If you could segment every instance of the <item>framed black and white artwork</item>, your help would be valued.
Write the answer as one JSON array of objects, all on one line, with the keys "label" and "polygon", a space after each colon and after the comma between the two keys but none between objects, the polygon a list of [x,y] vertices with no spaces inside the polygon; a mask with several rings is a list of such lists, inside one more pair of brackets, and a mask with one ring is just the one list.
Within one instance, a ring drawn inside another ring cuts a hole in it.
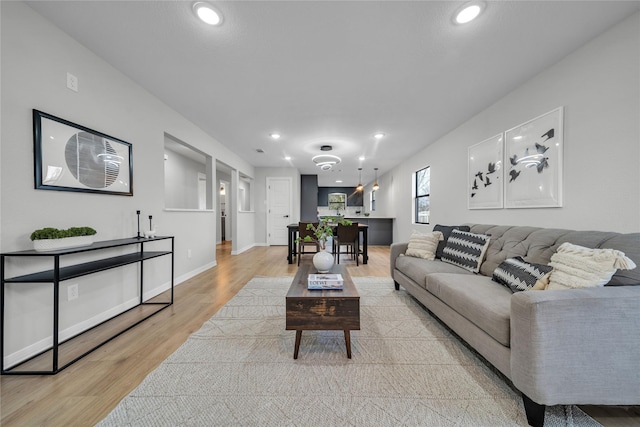
[{"label": "framed black and white artwork", "polygon": [[503,177],[503,133],[497,135],[472,146],[468,147],[468,174],[467,183],[468,205],[468,209],[499,209],[503,207],[504,178]]},{"label": "framed black and white artwork", "polygon": [[96,193],[129,196],[133,196],[132,144],[102,133],[34,109],[33,114],[34,137],[35,189]]},{"label": "framed black and white artwork", "polygon": [[533,208],[562,207],[563,137],[563,107],[560,107],[506,131],[505,136],[505,208]]}]

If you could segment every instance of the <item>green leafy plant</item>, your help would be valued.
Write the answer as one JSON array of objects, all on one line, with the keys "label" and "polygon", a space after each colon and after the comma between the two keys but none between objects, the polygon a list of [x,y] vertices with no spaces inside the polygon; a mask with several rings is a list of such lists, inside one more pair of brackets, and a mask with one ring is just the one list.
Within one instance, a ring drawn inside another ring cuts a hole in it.
[{"label": "green leafy plant", "polygon": [[94,235],[97,233],[96,230],[90,227],[72,227],[66,230],[62,230],[50,227],[45,228],[36,230],[31,234],[30,238],[33,242],[35,240],[54,239],[58,239],[70,237],[87,236]]},{"label": "green leafy plant", "polygon": [[316,240],[320,245],[321,249],[325,249],[325,244],[329,237],[333,236],[333,227],[338,224],[345,225],[352,225],[352,221],[344,219],[342,216],[337,216],[333,217],[323,217],[316,226],[312,223],[307,224],[307,230],[312,230],[315,237],[315,239],[308,235],[303,238],[299,237],[294,241],[298,243],[301,239],[307,242]]}]

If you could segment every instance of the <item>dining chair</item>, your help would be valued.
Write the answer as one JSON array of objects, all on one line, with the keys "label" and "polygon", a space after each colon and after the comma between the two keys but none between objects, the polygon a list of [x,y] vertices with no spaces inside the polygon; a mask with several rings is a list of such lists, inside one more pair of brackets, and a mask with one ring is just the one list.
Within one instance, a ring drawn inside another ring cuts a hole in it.
[{"label": "dining chair", "polygon": [[[340,264],[340,254],[350,254],[356,261],[356,265],[359,265],[360,246],[359,243],[359,230],[357,222],[350,225],[338,224],[336,231],[334,251],[337,258],[337,263]],[[342,246],[344,246],[346,251],[342,253]]]},{"label": "dining chair", "polygon": [[[300,265],[300,261],[302,254],[316,253],[320,251],[320,246],[312,230],[308,230],[306,226],[310,223],[304,222],[299,222],[298,227],[299,238],[298,245],[298,266]],[[316,251],[312,252],[305,252],[304,249],[306,247],[314,247]],[[309,236],[312,240],[308,241],[304,241],[306,236]],[[315,227],[319,224],[317,223],[311,223]]]}]

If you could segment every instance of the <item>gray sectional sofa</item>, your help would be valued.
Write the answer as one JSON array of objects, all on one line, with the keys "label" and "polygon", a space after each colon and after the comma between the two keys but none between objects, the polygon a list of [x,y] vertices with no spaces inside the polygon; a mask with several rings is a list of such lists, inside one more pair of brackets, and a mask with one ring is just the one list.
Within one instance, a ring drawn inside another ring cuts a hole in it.
[{"label": "gray sectional sofa", "polygon": [[[475,274],[437,259],[433,261],[401,255],[407,250],[407,243],[396,243],[391,246],[390,265],[396,288],[403,287],[509,379],[522,394],[529,423],[535,426],[543,426],[545,405],[571,404],[636,405],[640,404],[640,233],[627,234],[593,231],[579,231],[516,226],[467,224],[472,233],[491,235],[491,240],[479,273]],[[618,270],[607,286],[585,289],[528,291],[512,293],[510,289],[491,280],[494,269],[507,258],[521,256],[528,262],[545,264],[563,241],[590,248],[610,248],[622,251],[639,266],[632,270]]]}]

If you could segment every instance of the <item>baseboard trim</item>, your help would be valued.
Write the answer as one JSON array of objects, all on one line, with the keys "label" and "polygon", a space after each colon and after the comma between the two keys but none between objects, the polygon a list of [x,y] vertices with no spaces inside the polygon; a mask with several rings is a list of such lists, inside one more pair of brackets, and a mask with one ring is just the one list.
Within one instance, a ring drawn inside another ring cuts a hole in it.
[{"label": "baseboard trim", "polygon": [[250,249],[256,246],[256,245],[254,242],[253,244],[246,246],[245,247],[231,252],[231,255],[238,255],[249,250]]},{"label": "baseboard trim", "polygon": [[[122,303],[92,317],[60,331],[59,336],[60,343],[90,329],[95,326],[110,319],[115,316],[124,312],[135,306],[139,303],[138,296]],[[14,366],[51,348],[53,340],[51,335],[8,355],[4,359],[4,363],[5,369],[9,369]],[[214,261],[198,268],[174,278],[174,287],[179,285],[191,278],[211,268],[216,267],[218,262]],[[172,283],[168,281],[158,286],[144,292],[143,299],[148,300],[170,289]]]}]

